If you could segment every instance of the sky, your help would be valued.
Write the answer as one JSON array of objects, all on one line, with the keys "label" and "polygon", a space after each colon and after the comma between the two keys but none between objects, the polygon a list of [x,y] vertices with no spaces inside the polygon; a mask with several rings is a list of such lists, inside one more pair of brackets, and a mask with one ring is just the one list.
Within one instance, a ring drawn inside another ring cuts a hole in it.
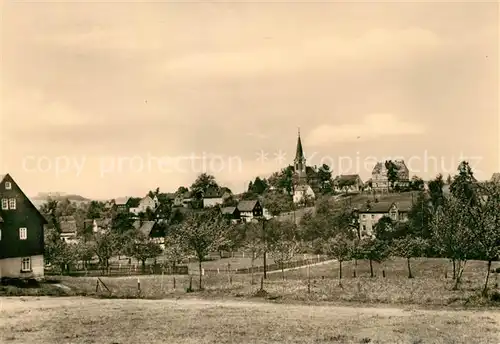
[{"label": "sky", "polygon": [[1,44],[0,173],[10,173],[28,195],[51,191],[74,193],[96,199],[143,195],[159,186],[163,192],[173,192],[180,186],[189,186],[200,173],[207,172],[235,192],[241,192],[256,175],[264,177],[293,162],[299,127],[308,166],[328,164],[335,174],[359,174],[363,180],[368,179],[377,160],[403,158],[413,174],[429,180],[439,173],[454,174],[460,161],[468,159],[478,179],[489,179],[493,172],[500,171],[499,104],[499,12],[497,3],[363,2],[169,2],[71,2],[3,1],[1,9]]}]

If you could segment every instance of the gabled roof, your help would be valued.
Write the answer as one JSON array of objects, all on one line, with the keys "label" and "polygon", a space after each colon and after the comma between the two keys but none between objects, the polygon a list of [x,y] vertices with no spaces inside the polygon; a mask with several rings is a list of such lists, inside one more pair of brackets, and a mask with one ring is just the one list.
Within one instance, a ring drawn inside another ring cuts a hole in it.
[{"label": "gabled roof", "polygon": [[118,205],[126,205],[128,201],[131,198],[129,197],[122,197],[115,199],[115,204]]},{"label": "gabled roof", "polygon": [[[47,224],[48,222],[46,218],[26,195],[18,185],[18,188],[21,193],[25,198],[28,202],[29,205],[31,205],[32,209],[35,210],[39,217],[42,221],[43,224]],[[0,175],[0,183],[4,182],[3,181],[6,177],[10,177],[13,183],[17,184],[11,176],[7,173],[8,174],[4,174]]]},{"label": "gabled roof", "polygon": [[258,202],[257,200],[243,200],[238,203],[237,207],[240,212],[249,212],[253,211],[256,206]]},{"label": "gabled roof", "polygon": [[366,207],[366,205],[360,208],[359,212],[362,213],[385,213],[389,211],[393,203],[393,202],[384,201],[381,201],[377,202],[371,202],[370,207]]},{"label": "gabled roof", "polygon": [[224,215],[230,215],[234,214],[234,213],[237,209],[237,207],[225,207],[221,209],[221,213]]},{"label": "gabled roof", "polygon": [[139,231],[146,236],[149,237],[152,230],[155,224],[155,221],[144,221],[140,227],[139,226]]}]

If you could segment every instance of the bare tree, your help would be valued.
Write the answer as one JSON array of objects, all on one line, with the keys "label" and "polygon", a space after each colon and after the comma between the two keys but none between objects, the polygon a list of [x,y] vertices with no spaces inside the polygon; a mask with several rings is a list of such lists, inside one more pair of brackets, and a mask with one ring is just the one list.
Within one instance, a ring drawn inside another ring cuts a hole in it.
[{"label": "bare tree", "polygon": [[222,246],[228,243],[227,229],[230,227],[227,221],[223,218],[219,210],[215,208],[213,209],[194,212],[187,217],[187,219],[176,228],[176,234],[180,236],[187,252],[192,252],[197,257],[199,268],[199,283],[200,291],[202,288],[202,263],[205,257],[212,251],[218,250]]},{"label": "bare tree", "polygon": [[275,262],[279,264],[281,268],[283,279],[285,279],[285,274],[284,267],[286,263],[290,262],[298,251],[300,244],[297,233],[297,228],[294,222],[287,221],[271,221],[271,225],[268,226],[267,237],[267,243],[268,249]]},{"label": "bare tree", "polygon": [[339,263],[339,285],[341,285],[342,275],[342,263],[350,259],[352,251],[353,243],[345,234],[339,234],[336,236],[331,238],[326,241],[323,247],[323,252],[330,257],[337,260]]}]

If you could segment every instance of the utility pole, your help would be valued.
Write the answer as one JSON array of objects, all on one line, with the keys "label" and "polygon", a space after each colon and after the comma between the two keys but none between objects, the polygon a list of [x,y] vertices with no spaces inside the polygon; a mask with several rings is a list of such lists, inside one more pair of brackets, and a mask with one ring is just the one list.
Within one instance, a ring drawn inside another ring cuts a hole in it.
[{"label": "utility pole", "polygon": [[264,266],[263,271],[263,278],[266,279],[267,279],[267,236],[265,230],[265,219],[262,215],[261,221],[262,219],[262,237],[264,241],[263,263]]}]

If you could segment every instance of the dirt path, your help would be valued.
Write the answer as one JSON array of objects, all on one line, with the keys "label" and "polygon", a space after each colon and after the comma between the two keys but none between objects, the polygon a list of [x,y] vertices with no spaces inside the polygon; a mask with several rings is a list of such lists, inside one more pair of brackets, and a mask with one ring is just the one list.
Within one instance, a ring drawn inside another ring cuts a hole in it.
[{"label": "dirt path", "polygon": [[189,344],[209,343],[214,344],[263,344],[276,343],[299,344],[324,344],[328,343],[347,344],[371,343],[384,344],[404,343],[463,344],[500,344],[500,310],[466,311],[405,309],[394,307],[356,307],[329,305],[289,305],[255,301],[188,299],[168,300],[113,299],[26,297],[20,298],[6,297],[0,299],[0,343],[17,344],[41,344],[64,343],[80,344],[101,343],[132,344],[139,342],[154,344],[172,343]]}]

